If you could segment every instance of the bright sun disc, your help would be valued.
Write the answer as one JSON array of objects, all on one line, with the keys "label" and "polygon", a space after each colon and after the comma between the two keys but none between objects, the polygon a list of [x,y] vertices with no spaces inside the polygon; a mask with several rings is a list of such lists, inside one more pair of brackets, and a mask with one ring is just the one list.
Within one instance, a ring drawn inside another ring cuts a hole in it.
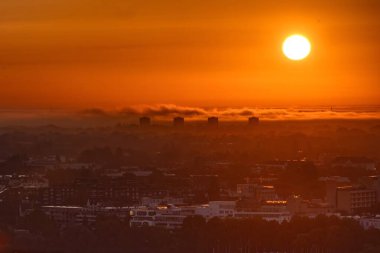
[{"label": "bright sun disc", "polygon": [[296,61],[301,60],[307,57],[310,53],[311,49],[311,45],[308,39],[305,37],[301,35],[292,35],[287,38],[284,42],[282,48],[284,55],[288,58]]}]

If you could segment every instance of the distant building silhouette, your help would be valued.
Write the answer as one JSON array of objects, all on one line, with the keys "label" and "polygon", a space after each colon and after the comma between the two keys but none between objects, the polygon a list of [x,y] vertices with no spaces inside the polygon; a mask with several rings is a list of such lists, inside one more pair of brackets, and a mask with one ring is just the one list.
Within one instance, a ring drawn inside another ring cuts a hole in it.
[{"label": "distant building silhouette", "polygon": [[190,181],[192,192],[194,195],[194,200],[197,202],[201,202],[213,200],[219,200],[220,194],[220,189],[219,176],[217,175],[190,175]]},{"label": "distant building silhouette", "polygon": [[366,157],[356,156],[339,156],[341,157],[336,157],[331,163],[332,168],[341,167],[363,169],[369,171],[375,171],[376,169],[376,165],[375,161]]},{"label": "distant building silhouette", "polygon": [[248,122],[249,125],[255,125],[259,124],[259,118],[257,117],[251,116],[253,117],[249,117]]},{"label": "distant building silhouette", "polygon": [[173,118],[173,126],[178,127],[184,126],[185,123],[185,119],[182,117],[177,117]]},{"label": "distant building silhouette", "polygon": [[345,186],[336,188],[336,205],[337,211],[344,212],[351,214],[353,214],[362,209],[367,208],[373,208],[376,204],[376,191],[372,189],[367,189],[364,187]]},{"label": "distant building silhouette", "polygon": [[218,126],[219,121],[218,118],[219,117],[209,117],[208,120],[208,125],[211,126],[215,127]]},{"label": "distant building silhouette", "polygon": [[140,126],[150,126],[151,124],[151,119],[148,117],[141,117],[139,120]]}]

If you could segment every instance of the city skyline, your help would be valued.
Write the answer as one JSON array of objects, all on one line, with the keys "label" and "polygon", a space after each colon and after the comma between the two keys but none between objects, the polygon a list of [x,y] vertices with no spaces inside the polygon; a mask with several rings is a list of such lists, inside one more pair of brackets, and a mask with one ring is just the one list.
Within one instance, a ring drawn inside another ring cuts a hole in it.
[{"label": "city skyline", "polygon": [[0,253],[22,252],[67,253],[270,253],[380,253],[380,0],[114,0],[0,0]]}]

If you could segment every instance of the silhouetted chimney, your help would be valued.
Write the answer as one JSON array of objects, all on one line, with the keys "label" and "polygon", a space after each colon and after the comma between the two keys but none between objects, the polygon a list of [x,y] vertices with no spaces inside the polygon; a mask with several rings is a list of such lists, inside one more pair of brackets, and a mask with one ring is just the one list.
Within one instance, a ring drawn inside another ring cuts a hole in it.
[{"label": "silhouetted chimney", "polygon": [[218,126],[218,117],[209,117],[208,120],[208,125],[211,126]]},{"label": "silhouetted chimney", "polygon": [[148,117],[141,117],[139,120],[140,126],[144,127],[145,126],[150,126],[151,124],[151,119]]},{"label": "silhouetted chimney", "polygon": [[255,125],[259,124],[259,118],[257,117],[252,116],[254,117],[249,117],[248,122],[249,125]]},{"label": "silhouetted chimney", "polygon": [[174,118],[173,119],[173,126],[178,127],[184,126],[185,120],[183,117],[176,117]]}]

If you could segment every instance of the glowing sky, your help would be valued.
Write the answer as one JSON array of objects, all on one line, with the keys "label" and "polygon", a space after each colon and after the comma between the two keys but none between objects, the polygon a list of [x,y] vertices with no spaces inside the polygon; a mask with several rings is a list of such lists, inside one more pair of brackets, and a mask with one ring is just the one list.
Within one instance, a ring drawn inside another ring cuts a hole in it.
[{"label": "glowing sky", "polygon": [[[213,1],[183,0],[131,0],[0,0],[0,108],[12,109],[31,108],[90,108],[94,107],[117,108],[130,105],[163,103],[196,106],[248,106],[366,104],[377,104],[380,99],[380,0],[257,1],[247,0],[240,1],[224,0]],[[308,37],[314,50],[306,60],[298,62],[288,61],[281,52],[281,45],[286,36],[295,33],[300,33]]]}]

